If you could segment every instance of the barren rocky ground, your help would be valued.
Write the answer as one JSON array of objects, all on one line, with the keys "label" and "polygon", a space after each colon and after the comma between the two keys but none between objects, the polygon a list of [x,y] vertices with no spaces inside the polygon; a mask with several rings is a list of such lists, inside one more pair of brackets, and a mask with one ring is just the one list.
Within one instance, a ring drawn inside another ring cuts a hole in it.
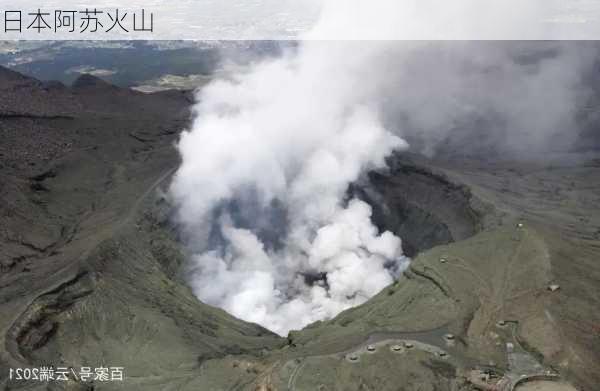
[{"label": "barren rocky ground", "polygon": [[[401,279],[364,304],[282,338],[198,301],[185,284],[185,253],[170,219],[172,211],[164,192],[179,161],[174,145],[178,132],[188,124],[192,93],[170,91],[148,94],[118,88],[84,75],[72,87],[42,82],[0,68],[0,315],[0,384],[3,389],[68,390],[453,390],[565,390],[596,391],[600,385],[600,152],[594,148],[549,156],[543,161],[498,161],[452,156],[435,159],[406,154],[389,157],[389,170],[373,173],[349,190],[373,205],[375,223],[403,237],[405,250],[414,260]],[[124,382],[91,383],[72,378],[67,382],[9,381],[9,369],[44,365],[74,367],[107,365],[125,367]]]}]

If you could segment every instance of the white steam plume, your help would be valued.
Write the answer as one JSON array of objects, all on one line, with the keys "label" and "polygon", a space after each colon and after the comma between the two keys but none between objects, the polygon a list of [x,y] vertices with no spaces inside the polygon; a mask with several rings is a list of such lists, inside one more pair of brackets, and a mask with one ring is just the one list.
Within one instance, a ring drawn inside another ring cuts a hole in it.
[{"label": "white steam plume", "polygon": [[[385,130],[381,124],[377,107],[372,106],[374,89],[368,88],[369,64],[379,52],[374,46],[348,58],[348,43],[328,44],[313,42],[276,60],[257,65],[247,74],[239,75],[232,81],[218,81],[204,88],[200,94],[193,129],[183,134],[179,146],[183,161],[172,186],[172,192],[181,208],[181,218],[194,243],[192,287],[201,300],[221,307],[242,319],[258,323],[281,334],[320,319],[331,317],[345,309],[363,302],[390,283],[407,261],[402,255],[400,239],[388,232],[379,233],[370,221],[371,207],[356,198],[345,202],[348,185],[368,169],[384,166],[384,157],[394,149],[405,148],[404,141]],[[275,222],[268,216],[280,214],[284,216]]]},{"label": "white steam plume", "polygon": [[[382,167],[388,153],[409,147],[399,134],[422,140],[426,152],[445,142],[466,121],[493,114],[512,145],[538,142],[568,123],[573,114],[573,87],[580,62],[560,52],[521,63],[507,45],[488,48],[465,44],[439,52],[435,45],[418,42],[335,42],[305,41],[279,58],[258,64],[228,80],[216,81],[199,91],[193,126],[181,136],[179,147],[183,162],[170,188],[193,253],[190,283],[196,295],[203,301],[220,307],[245,320],[258,323],[282,335],[366,301],[391,282],[409,261],[402,255],[400,239],[389,232],[379,232],[371,222],[371,207],[358,199],[346,199],[348,186],[369,169]],[[331,1],[327,5],[321,21],[309,36],[318,38],[353,27],[391,30],[410,25],[410,13],[424,10],[415,1],[406,13],[392,0],[378,2],[385,18],[370,17],[373,12],[348,12],[347,5],[357,0]],[[451,9],[450,15],[474,17],[473,11]],[[483,9],[480,2],[466,1],[475,8]],[[436,9],[436,15],[444,15],[444,9]],[[539,114],[549,107],[553,110]]]}]

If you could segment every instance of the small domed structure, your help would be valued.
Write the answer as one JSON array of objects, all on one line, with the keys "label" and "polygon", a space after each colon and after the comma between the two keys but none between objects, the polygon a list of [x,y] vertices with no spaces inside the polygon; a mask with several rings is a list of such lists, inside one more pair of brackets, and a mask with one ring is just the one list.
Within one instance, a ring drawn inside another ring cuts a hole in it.
[{"label": "small domed structure", "polygon": [[394,345],[390,348],[395,352],[403,351],[402,350],[402,346],[400,345]]},{"label": "small domed structure", "polygon": [[408,341],[404,342],[404,347],[408,349],[410,349],[414,347],[414,344],[411,342]]},{"label": "small domed structure", "polygon": [[445,334],[444,338],[448,341],[453,341],[455,340],[455,336],[453,334],[449,333],[447,334]]},{"label": "small domed structure", "polygon": [[367,346],[367,351],[371,352],[375,352],[376,348],[374,347],[376,346],[370,345]]}]

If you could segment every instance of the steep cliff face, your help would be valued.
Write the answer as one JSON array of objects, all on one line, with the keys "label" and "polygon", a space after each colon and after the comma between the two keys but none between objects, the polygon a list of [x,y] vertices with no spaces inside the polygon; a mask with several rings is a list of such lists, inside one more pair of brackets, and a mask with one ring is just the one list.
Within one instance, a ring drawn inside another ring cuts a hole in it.
[{"label": "steep cliff face", "polygon": [[397,153],[387,159],[387,169],[369,173],[366,180],[357,183],[352,186],[351,191],[371,205],[373,209],[373,219],[380,230],[388,230],[398,234],[402,239],[404,253],[410,257],[435,246],[465,239],[473,235],[492,223],[486,209],[491,206],[481,204],[471,193],[469,187],[452,182],[440,172],[435,172],[423,165],[415,164],[410,155]]},{"label": "steep cliff face", "polygon": [[[190,94],[173,91],[148,95],[114,87],[86,76],[72,86],[48,85],[5,70],[0,70],[0,220],[0,383],[4,389],[253,390],[471,390],[476,383],[483,387],[499,381],[506,385],[541,375],[574,383],[580,391],[593,390],[600,382],[600,340],[598,335],[600,296],[600,233],[598,156],[574,159],[569,165],[483,162],[473,159],[436,161],[417,156],[391,156],[388,169],[374,172],[348,190],[373,205],[375,223],[402,236],[405,251],[415,259],[398,281],[364,304],[282,338],[198,301],[186,285],[186,255],[170,219],[172,211],[164,192],[179,161],[172,144],[189,119]],[[124,366],[125,383],[86,383],[76,380],[49,384],[7,380],[9,368],[49,365],[60,367]],[[485,382],[471,370],[483,371]]]}]

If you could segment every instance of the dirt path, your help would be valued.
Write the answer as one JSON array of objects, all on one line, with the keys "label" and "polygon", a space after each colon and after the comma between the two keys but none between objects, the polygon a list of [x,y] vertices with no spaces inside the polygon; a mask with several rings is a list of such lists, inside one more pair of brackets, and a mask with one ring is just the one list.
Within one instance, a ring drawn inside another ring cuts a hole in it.
[{"label": "dirt path", "polygon": [[537,381],[533,381],[525,383],[517,387],[514,391],[578,391],[570,385],[564,383],[542,380]]}]

